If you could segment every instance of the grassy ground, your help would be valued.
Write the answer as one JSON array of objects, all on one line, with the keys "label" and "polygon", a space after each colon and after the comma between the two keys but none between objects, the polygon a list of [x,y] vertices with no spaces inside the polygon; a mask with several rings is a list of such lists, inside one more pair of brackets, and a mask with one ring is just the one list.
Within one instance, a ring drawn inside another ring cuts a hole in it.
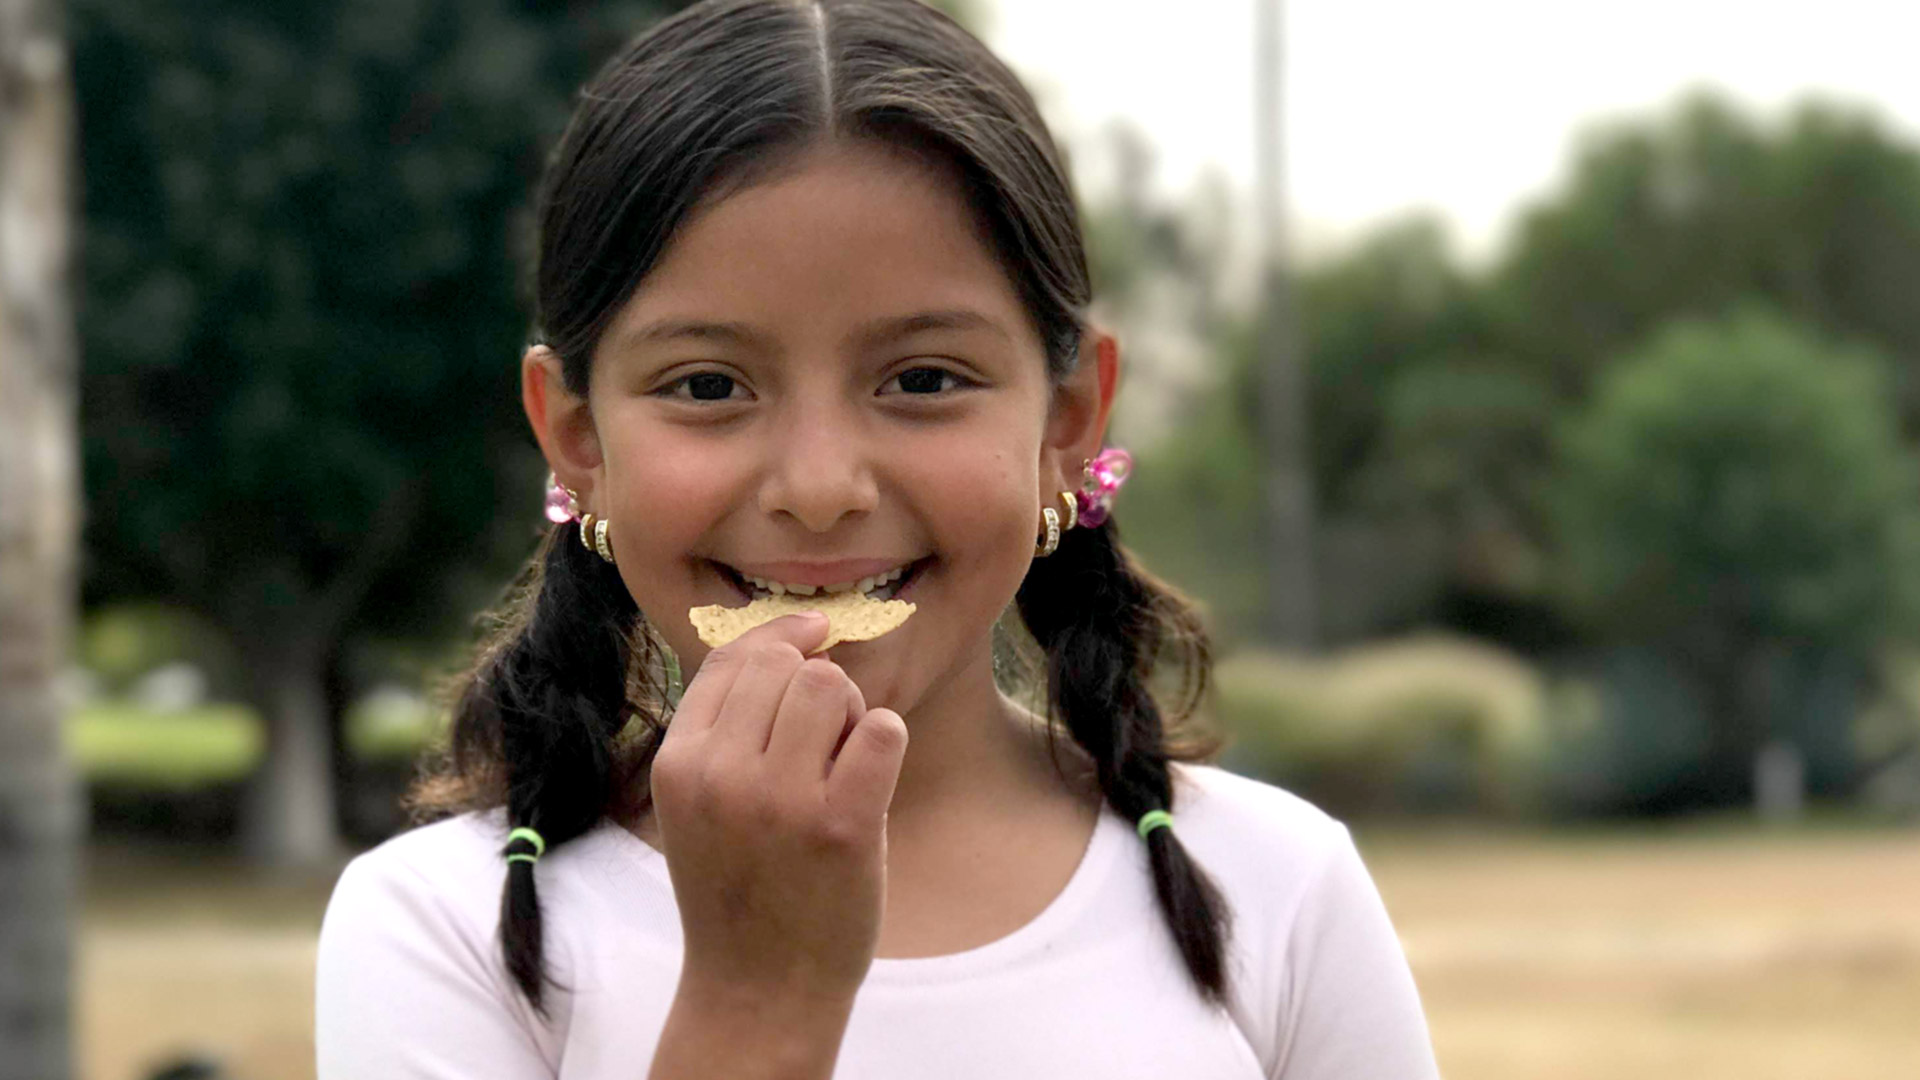
[{"label": "grassy ground", "polygon": [[[158,788],[187,788],[243,779],[257,768],[265,749],[263,726],[253,710],[238,704],[214,703],[174,712],[156,711],[121,702],[97,702],[75,711],[67,721],[67,740],[80,773],[89,781],[125,781]],[[435,734],[434,721],[424,710],[370,701],[348,712],[345,740],[351,753],[365,760],[409,759]]]},{"label": "grassy ground", "polygon": [[[1911,1080],[1920,1055],[1920,831],[1824,828],[1765,834],[1742,826],[1712,825],[1665,830],[1601,831],[1548,835],[1470,830],[1355,830],[1413,961],[1444,1073],[1452,1080],[1802,1080],[1810,1076]],[[223,1058],[242,1080],[310,1078],[313,941],[331,881],[325,872],[302,879],[254,874],[215,857],[104,849],[91,853],[79,954],[77,997],[83,1080],[134,1080],[168,1054],[201,1047]]]}]

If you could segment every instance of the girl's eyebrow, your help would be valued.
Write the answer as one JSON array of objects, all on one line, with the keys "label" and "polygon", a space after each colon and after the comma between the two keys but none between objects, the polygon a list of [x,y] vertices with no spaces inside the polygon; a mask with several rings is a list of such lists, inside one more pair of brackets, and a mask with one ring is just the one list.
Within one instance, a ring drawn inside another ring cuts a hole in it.
[{"label": "girl's eyebrow", "polygon": [[[987,330],[1011,341],[1013,337],[1000,324],[982,313],[967,309],[927,311],[903,316],[891,316],[872,320],[856,328],[849,337],[851,342],[860,347],[870,348],[918,333],[934,330]],[[625,336],[620,345],[628,348],[682,339],[716,341],[745,346],[769,346],[773,336],[746,323],[670,318],[657,321]]]}]

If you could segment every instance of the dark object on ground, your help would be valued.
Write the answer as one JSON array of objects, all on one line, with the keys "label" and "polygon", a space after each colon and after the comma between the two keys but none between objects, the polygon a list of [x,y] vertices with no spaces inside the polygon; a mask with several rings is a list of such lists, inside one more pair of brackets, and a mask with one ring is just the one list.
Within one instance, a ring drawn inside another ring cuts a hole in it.
[{"label": "dark object on ground", "polygon": [[189,1054],[161,1067],[148,1075],[147,1080],[235,1080],[212,1056]]}]

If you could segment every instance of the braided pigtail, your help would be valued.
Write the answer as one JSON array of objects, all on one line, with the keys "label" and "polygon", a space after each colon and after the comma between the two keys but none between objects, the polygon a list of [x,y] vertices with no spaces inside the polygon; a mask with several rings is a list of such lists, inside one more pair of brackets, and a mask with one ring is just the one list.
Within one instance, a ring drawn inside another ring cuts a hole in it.
[{"label": "braided pigtail", "polygon": [[499,921],[506,968],[538,1013],[545,1017],[543,939],[534,870],[539,854],[593,828],[609,804],[622,771],[615,768],[615,741],[633,708],[628,677],[643,630],[638,609],[614,566],[583,547],[577,525],[568,520],[549,532],[532,564],[532,579],[523,592],[518,615],[470,676],[454,710],[453,753],[458,757],[501,763],[508,825],[536,831],[539,842],[519,833],[502,854],[533,856],[508,860]]},{"label": "braided pigtail", "polygon": [[[1169,761],[1206,759],[1219,750],[1219,741],[1180,732],[1173,738],[1149,685],[1160,661],[1174,660],[1181,675],[1171,715],[1176,722],[1190,718],[1205,692],[1211,645],[1192,605],[1136,564],[1119,542],[1111,518],[1099,526],[1068,529],[1052,555],[1036,559],[1017,595],[1018,611],[1046,658],[1050,710],[1091,757],[1107,803],[1131,822],[1154,810],[1172,811],[1174,798]],[[1181,843],[1174,828],[1152,828],[1146,838],[1158,903],[1201,996],[1223,1007],[1228,993],[1224,953],[1232,919],[1222,894]]]}]

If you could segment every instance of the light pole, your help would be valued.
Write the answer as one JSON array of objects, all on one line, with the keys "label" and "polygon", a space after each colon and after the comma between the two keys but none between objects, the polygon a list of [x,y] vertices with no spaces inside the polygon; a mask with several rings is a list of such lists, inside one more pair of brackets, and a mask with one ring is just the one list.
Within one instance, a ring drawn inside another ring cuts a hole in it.
[{"label": "light pole", "polygon": [[1314,512],[1307,424],[1306,385],[1293,302],[1286,238],[1283,163],[1284,107],[1284,24],[1282,0],[1255,0],[1256,194],[1261,253],[1262,286],[1257,350],[1261,445],[1265,477],[1263,486],[1267,592],[1265,636],[1273,644],[1305,650],[1318,644],[1314,563]]}]

